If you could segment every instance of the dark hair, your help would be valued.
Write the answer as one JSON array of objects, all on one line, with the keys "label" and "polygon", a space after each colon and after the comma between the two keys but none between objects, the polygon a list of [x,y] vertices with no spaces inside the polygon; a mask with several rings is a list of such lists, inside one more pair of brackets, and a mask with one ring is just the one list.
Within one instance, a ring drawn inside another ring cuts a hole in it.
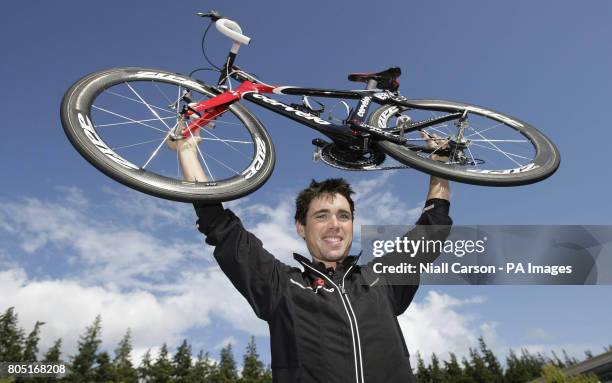
[{"label": "dark hair", "polygon": [[301,191],[296,198],[296,204],[295,221],[305,225],[307,212],[312,200],[323,195],[329,195],[333,196],[337,193],[346,198],[350,206],[351,215],[354,216],[354,203],[351,197],[354,192],[348,182],[347,182],[342,178],[332,178],[317,182],[313,179],[310,184],[309,187]]}]

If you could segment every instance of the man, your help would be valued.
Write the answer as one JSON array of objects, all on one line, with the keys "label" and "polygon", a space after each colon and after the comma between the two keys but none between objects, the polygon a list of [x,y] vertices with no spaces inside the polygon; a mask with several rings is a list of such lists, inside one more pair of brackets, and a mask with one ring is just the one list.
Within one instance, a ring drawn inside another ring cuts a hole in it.
[{"label": "man", "polygon": [[[198,229],[207,236],[206,243],[216,246],[214,255],[221,268],[236,288],[247,300],[258,317],[268,322],[270,328],[273,382],[414,382],[407,349],[396,317],[406,311],[419,285],[394,281],[392,277],[374,274],[370,264],[362,266],[357,264],[358,257],[348,256],[353,237],[354,204],[350,195],[354,192],[343,179],[331,179],[320,182],[314,181],[297,196],[295,223],[297,234],[305,240],[312,259],[293,254],[304,270],[286,265],[278,260],[263,248],[261,241],[243,227],[239,219],[229,210],[224,210],[221,204],[195,204],[198,220]],[[445,239],[452,221],[448,215],[450,194],[448,181],[431,176],[426,205],[415,229],[406,235],[417,239],[424,235],[429,239]],[[171,144],[178,152],[185,179],[205,182],[206,176],[199,163],[196,150],[198,140],[192,138]],[[399,254],[382,256],[392,263],[398,261]],[[430,259],[437,254],[428,254]]]}]

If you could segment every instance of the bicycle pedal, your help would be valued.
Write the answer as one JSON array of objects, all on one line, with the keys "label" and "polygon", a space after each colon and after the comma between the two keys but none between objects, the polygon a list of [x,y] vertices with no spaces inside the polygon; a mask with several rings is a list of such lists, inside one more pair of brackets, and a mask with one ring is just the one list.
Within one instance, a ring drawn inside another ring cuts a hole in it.
[{"label": "bicycle pedal", "polygon": [[317,147],[322,148],[330,143],[324,140],[319,138],[316,138],[312,140],[312,144]]}]

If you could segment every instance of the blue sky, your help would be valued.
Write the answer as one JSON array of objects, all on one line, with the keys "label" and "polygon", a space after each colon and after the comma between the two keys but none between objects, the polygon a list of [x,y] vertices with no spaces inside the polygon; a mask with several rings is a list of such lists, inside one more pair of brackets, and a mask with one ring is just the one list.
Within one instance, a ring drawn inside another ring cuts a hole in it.
[{"label": "blue sky", "polygon": [[[194,216],[188,205],[158,200],[126,189],[95,170],[70,146],[59,124],[59,104],[64,91],[81,76],[96,70],[116,66],[145,66],[185,73],[205,65],[199,46],[205,22],[192,14],[214,8],[239,22],[253,42],[241,50],[237,63],[271,83],[319,87],[354,88],[345,78],[349,72],[375,71],[396,65],[402,67],[401,90],[406,97],[451,99],[475,103],[515,115],[539,128],[556,143],[562,154],[561,168],[553,177],[539,184],[515,188],[486,188],[453,183],[452,216],[456,224],[610,224],[611,209],[605,198],[610,185],[605,144],[612,139],[609,122],[612,93],[612,54],[608,48],[612,29],[608,19],[612,4],[602,1],[583,3],[565,1],[465,2],[305,2],[137,1],[125,2],[31,1],[0,4],[1,91],[5,138],[0,143],[3,181],[0,198],[0,311],[15,305],[27,329],[38,319],[47,322],[42,331],[43,350],[57,337],[65,338],[65,353],[73,352],[76,338],[98,313],[102,313],[105,347],[112,349],[127,327],[133,328],[136,354],[167,341],[173,347],[187,336],[196,349],[215,351],[229,339],[241,354],[250,334],[256,335],[263,358],[269,360],[266,324],[257,320],[218,270],[193,225]],[[566,349],[579,356],[585,348],[597,351],[612,341],[611,322],[610,286],[483,287],[421,287],[414,305],[399,319],[411,351],[464,353],[481,333],[498,349],[529,347],[534,350]],[[261,118],[274,139],[278,161],[272,178],[257,192],[231,205],[278,257],[288,260],[290,252],[303,246],[291,232],[292,196],[311,179],[343,175],[357,186],[360,223],[397,223],[412,219],[424,199],[428,176],[411,170],[393,173],[344,173],[312,161],[311,141],[317,134],[252,105],[251,109]],[[231,44],[213,30],[208,39],[210,56],[219,63]]]}]

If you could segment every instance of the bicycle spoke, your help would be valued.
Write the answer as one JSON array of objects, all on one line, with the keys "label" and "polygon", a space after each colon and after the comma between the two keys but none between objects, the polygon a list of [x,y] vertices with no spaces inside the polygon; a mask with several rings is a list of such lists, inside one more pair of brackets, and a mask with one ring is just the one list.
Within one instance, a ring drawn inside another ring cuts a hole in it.
[{"label": "bicycle spoke", "polygon": [[[144,123],[140,121],[136,120],[130,118],[119,114],[97,106],[92,104],[92,108],[98,109],[99,110],[127,120],[131,122],[132,123],[136,123],[147,127],[161,132],[166,133],[165,131],[156,127]],[[152,120],[156,120],[158,119],[154,119]]]},{"label": "bicycle spoke", "polygon": [[475,167],[478,168],[478,164],[469,147],[469,146],[467,147],[468,153],[469,153],[473,163],[477,166]]},{"label": "bicycle spoke", "polygon": [[171,130],[169,130],[162,141],[157,147],[142,167],[142,169],[145,169],[146,167],[152,160],[157,154],[159,151],[159,150],[167,140],[171,133]]},{"label": "bicycle spoke", "polygon": [[[134,123],[157,121],[157,118],[150,118],[152,119],[134,120],[123,122],[104,124],[99,124],[95,126],[99,128],[102,127],[106,127],[124,125]],[[172,119],[176,119],[176,116],[172,116],[170,117],[163,117],[161,118],[167,120]],[[160,131],[164,132],[166,131],[164,131],[160,129]],[[111,113],[113,112],[108,112]]]},{"label": "bicycle spoke", "polygon": [[[142,104],[142,102],[136,99],[108,90],[105,92],[116,96],[122,98]],[[173,111],[160,107],[153,105],[151,105],[151,107],[164,111],[168,113],[175,114],[175,111]]]},{"label": "bicycle spoke", "polygon": [[[206,168],[209,173],[210,177],[212,181],[216,181],[215,180],[214,176],[207,163],[203,156],[198,144],[196,142],[196,148],[198,153]],[[190,129],[188,129],[188,130],[190,134],[190,138],[195,141],[195,137]]]},{"label": "bicycle spoke", "polygon": [[[515,157],[523,159],[530,161],[532,161],[532,158],[527,157],[523,156],[513,153],[502,151],[501,152],[504,154]],[[479,148],[487,149],[493,151],[499,152],[501,151],[498,149],[494,149],[483,145],[477,144],[471,144],[474,146],[481,147]]]},{"label": "bicycle spoke", "polygon": [[112,150],[116,150],[128,148],[137,146],[142,145],[148,144],[149,143],[156,142],[160,139],[159,138],[155,138],[157,139],[149,140],[133,144],[120,146],[111,148]]},{"label": "bicycle spoke", "polygon": [[[499,123],[490,127],[486,128],[483,130],[478,131],[471,126],[472,130],[476,132],[483,133],[499,126],[503,126],[505,124],[501,123]],[[478,133],[471,133],[473,134],[463,137],[466,138],[466,139],[473,136],[477,134]]]},{"label": "bicycle spoke", "polygon": [[[436,137],[432,137],[429,139],[436,141],[434,140],[443,141],[447,141],[448,139],[449,138],[442,137],[434,138]],[[419,138],[408,138],[405,140],[410,141],[427,141],[427,139]]]},{"label": "bicycle spoke", "polygon": [[211,141],[219,141],[236,143],[247,144],[253,144],[253,142],[252,141],[248,141],[230,140],[225,139],[209,138],[201,138],[202,140]]},{"label": "bicycle spoke", "polygon": [[152,80],[153,81],[151,81],[163,97],[171,104],[172,104],[172,102],[166,95],[159,87],[157,83],[158,82],[156,82]]},{"label": "bicycle spoke", "polygon": [[171,128],[165,122],[149,104],[134,90],[130,84],[126,82],[127,83],[125,83],[128,87],[142,102],[151,112],[158,119],[165,125],[168,130],[169,134],[171,130]]},{"label": "bicycle spoke", "polygon": [[496,139],[473,139],[468,141],[473,142],[502,142],[517,143],[521,143],[530,142],[527,140],[514,140]]},{"label": "bicycle spoke", "polygon": [[[425,129],[429,129],[443,135],[447,136],[451,136],[450,131],[447,133],[440,130],[432,127],[429,127]],[[442,126],[447,128],[448,131],[448,125],[444,124],[446,125],[442,125]]]},{"label": "bicycle spoke", "polygon": [[[229,144],[224,140],[217,136],[211,132],[210,133],[210,129],[205,128],[205,124],[204,126],[198,124],[199,127],[200,125],[200,131],[204,131],[206,133],[210,135],[215,139],[222,142],[233,150],[237,152],[249,160],[251,159],[251,158]],[[217,116],[212,116],[215,117]]]},{"label": "bicycle spoke", "polygon": [[203,153],[208,157],[209,157],[222,166],[223,166],[227,169],[233,172],[237,175],[240,175],[240,173],[234,169],[227,165],[221,161],[220,161],[211,155],[207,153]]},{"label": "bicycle spoke", "polygon": [[[447,133],[442,132],[434,128],[429,128],[436,131],[438,132],[438,133],[446,135],[447,134],[450,136],[452,136],[452,132],[450,130],[447,123],[440,127],[446,127],[447,131]],[[430,113],[434,119],[438,117],[433,111],[430,111]]]},{"label": "bicycle spoke", "polygon": [[[523,166],[523,165],[518,162],[511,157],[505,152],[498,147],[494,143],[487,141],[487,142],[501,153],[505,155],[505,156],[516,164],[520,167]],[[483,139],[488,140],[479,132],[476,133],[483,138]]]}]

